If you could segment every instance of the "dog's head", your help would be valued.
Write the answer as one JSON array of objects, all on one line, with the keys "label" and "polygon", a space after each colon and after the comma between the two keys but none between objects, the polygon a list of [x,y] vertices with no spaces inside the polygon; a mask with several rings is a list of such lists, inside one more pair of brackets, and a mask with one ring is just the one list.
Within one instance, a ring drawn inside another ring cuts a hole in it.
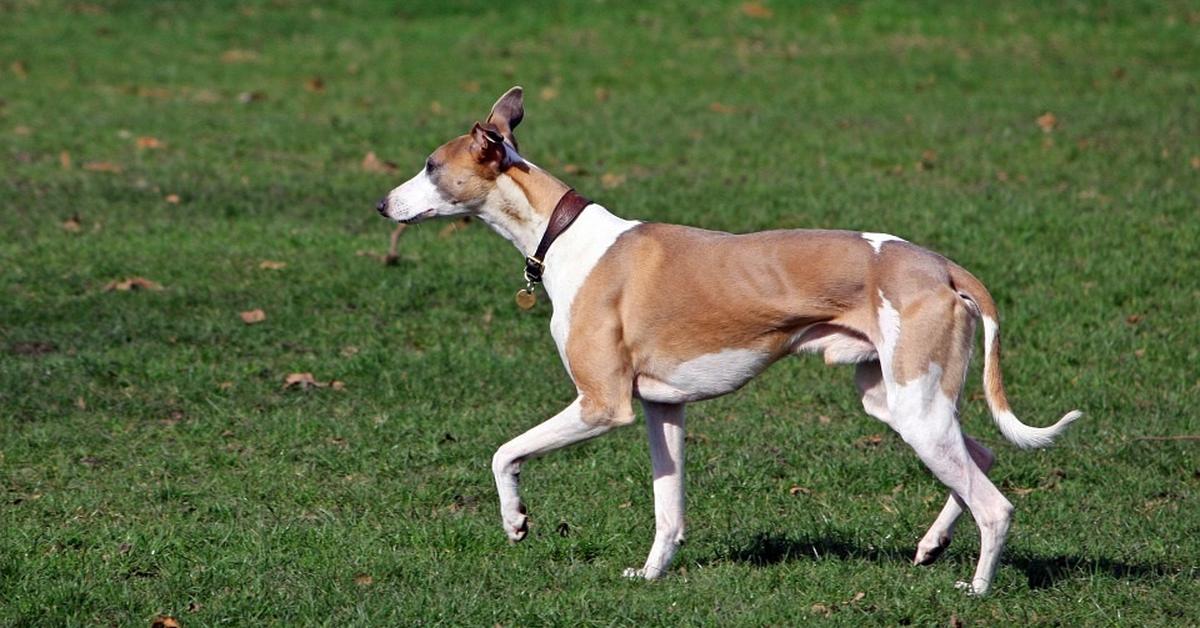
[{"label": "dog's head", "polygon": [[497,185],[497,180],[502,172],[521,161],[513,131],[523,118],[523,89],[517,86],[507,91],[493,106],[485,123],[475,123],[470,132],[446,142],[428,157],[422,170],[378,202],[377,209],[380,214],[397,222],[412,223],[433,217],[456,216],[476,213]]}]

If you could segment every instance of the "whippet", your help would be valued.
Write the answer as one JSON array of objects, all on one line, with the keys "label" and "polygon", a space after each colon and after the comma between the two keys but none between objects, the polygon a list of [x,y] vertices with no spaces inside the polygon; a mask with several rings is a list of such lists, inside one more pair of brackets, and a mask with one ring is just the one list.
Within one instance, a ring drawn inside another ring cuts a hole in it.
[{"label": "whippet", "polygon": [[378,213],[405,224],[445,216],[477,216],[526,255],[526,287],[517,298],[526,307],[540,281],[554,308],[549,328],[578,395],[563,411],[499,447],[492,461],[504,531],[513,543],[526,537],[528,521],[517,487],[522,462],[634,422],[633,398],[640,399],[645,412],[652,465],[656,524],[654,541],[643,568],[626,570],[625,576],[653,579],[664,574],[684,537],[684,405],[734,392],[781,357],[806,352],[820,353],[828,364],[857,364],[855,378],[865,412],[892,427],[951,492],[948,501],[917,547],[914,564],[930,564],[946,549],[963,508],[970,509],[981,534],[980,558],[972,580],[956,584],[976,595],[988,591],[1010,523],[1013,506],[985,475],[995,459],[991,451],[962,433],[956,411],[972,352],[976,321],[984,323],[984,393],[994,419],[1004,437],[1021,448],[1045,447],[1082,413],[1071,411],[1049,428],[1025,426],[1010,410],[1002,382],[997,307],[982,282],[944,257],[890,235],[847,231],[785,230],[736,235],[682,226],[625,220],[574,192],[569,186],[521,156],[513,132],[524,116],[522,88],[514,86],[495,103],[486,121],[435,149],[419,173],[389,193],[377,206]]}]

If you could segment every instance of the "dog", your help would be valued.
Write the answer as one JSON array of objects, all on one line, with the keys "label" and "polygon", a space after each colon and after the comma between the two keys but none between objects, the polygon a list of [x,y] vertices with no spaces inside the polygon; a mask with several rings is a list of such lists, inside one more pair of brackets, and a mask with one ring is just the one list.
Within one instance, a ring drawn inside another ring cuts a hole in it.
[{"label": "dog", "polygon": [[734,392],[781,357],[808,352],[821,354],[827,364],[856,364],[855,380],[865,412],[893,428],[951,493],[938,517],[919,542],[913,564],[930,564],[947,548],[964,507],[970,510],[981,535],[980,557],[972,579],[955,585],[977,596],[988,592],[1014,508],[987,477],[995,455],[962,432],[956,413],[972,353],[977,321],[983,324],[985,397],[995,422],[1006,439],[1023,449],[1047,446],[1083,413],[1071,411],[1050,427],[1028,427],[1012,413],[1002,384],[997,306],[983,284],[966,270],[944,257],[888,234],[821,230],[784,230],[735,235],[683,226],[623,220],[523,157],[513,132],[524,117],[523,90],[518,85],[501,96],[484,122],[435,149],[419,172],[377,203],[377,212],[394,221],[410,224],[435,217],[476,216],[526,255],[525,288],[518,292],[518,304],[528,307],[540,282],[552,304],[550,331],[578,394],[560,413],[502,445],[491,460],[504,530],[512,543],[526,538],[529,522],[517,488],[522,462],[635,422],[633,398],[643,405],[651,454],[656,525],[653,545],[642,568],[625,570],[625,576],[654,579],[665,573],[684,537],[684,405]]}]

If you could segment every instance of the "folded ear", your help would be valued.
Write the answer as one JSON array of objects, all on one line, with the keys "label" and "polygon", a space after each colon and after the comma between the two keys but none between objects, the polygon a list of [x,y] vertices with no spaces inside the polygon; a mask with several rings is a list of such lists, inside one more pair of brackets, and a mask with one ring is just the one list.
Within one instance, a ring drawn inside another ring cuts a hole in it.
[{"label": "folded ear", "polygon": [[523,88],[515,85],[496,101],[491,110],[486,122],[496,127],[505,139],[511,144],[515,150],[518,146],[513,131],[520,123],[524,117],[523,100]]},{"label": "folded ear", "polygon": [[507,151],[504,145],[505,139],[493,124],[482,125],[476,121],[471,131],[471,152],[479,163],[493,164],[502,169],[507,165]]}]

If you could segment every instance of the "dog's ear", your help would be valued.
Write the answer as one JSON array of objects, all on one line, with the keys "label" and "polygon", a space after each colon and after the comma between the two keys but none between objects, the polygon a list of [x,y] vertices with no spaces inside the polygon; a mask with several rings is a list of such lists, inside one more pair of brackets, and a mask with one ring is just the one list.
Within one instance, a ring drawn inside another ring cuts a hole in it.
[{"label": "dog's ear", "polygon": [[487,119],[486,123],[494,126],[516,151],[518,147],[513,131],[520,123],[524,117],[523,100],[523,88],[515,85],[495,102]]},{"label": "dog's ear", "polygon": [[504,145],[505,139],[498,128],[490,123],[485,125],[476,122],[471,131],[471,151],[478,162],[485,164],[493,164],[502,169],[507,166],[507,150]]}]

